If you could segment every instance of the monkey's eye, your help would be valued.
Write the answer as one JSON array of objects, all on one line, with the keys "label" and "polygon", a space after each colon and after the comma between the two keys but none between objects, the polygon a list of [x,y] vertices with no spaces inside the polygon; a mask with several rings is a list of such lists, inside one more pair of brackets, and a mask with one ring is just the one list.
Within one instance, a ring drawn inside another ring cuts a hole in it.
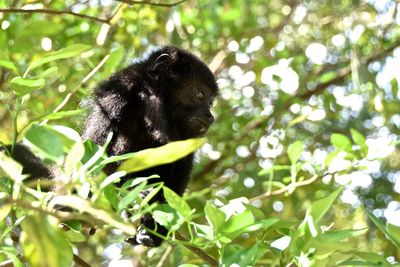
[{"label": "monkey's eye", "polygon": [[204,97],[204,93],[200,91],[197,91],[195,95],[197,97],[195,98],[202,99]]}]

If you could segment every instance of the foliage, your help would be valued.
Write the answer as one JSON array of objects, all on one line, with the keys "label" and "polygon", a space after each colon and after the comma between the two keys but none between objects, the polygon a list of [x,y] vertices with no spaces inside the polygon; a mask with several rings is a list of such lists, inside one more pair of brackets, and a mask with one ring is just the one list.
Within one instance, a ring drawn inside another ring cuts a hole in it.
[{"label": "foliage", "polygon": [[[221,1],[187,0],[182,2],[164,1],[10,1],[0,0],[0,140],[2,144],[24,143],[48,165],[57,169],[56,193],[47,191],[49,180],[33,181],[21,174],[22,167],[11,159],[5,150],[0,152],[0,262],[12,261],[15,266],[71,266],[72,262],[80,264],[120,266],[128,261],[135,266],[392,266],[400,263],[400,200],[399,103],[399,4],[395,1],[307,1],[289,0]],[[118,188],[114,186],[127,172],[169,162],[190,153],[204,143],[204,139],[180,141],[158,148],[112,157],[105,155],[106,148],[81,139],[79,132],[85,115],[91,91],[97,83],[153,46],[170,43],[198,52],[216,74],[221,91],[214,110],[216,121],[199,153],[189,190],[182,198],[158,182],[157,176],[133,178]],[[146,249],[130,246],[123,241],[125,237],[133,235],[140,216],[149,213],[170,230],[161,248]],[[103,165],[114,161],[125,161],[115,174],[108,176],[102,172]],[[168,203],[149,203],[150,197],[162,190]],[[142,200],[140,192],[149,189],[151,193]]]}]

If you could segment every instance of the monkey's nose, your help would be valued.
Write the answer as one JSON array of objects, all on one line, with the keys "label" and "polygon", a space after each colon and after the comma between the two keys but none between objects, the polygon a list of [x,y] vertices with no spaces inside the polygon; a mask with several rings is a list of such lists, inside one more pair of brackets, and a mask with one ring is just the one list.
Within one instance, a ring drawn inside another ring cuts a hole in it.
[{"label": "monkey's nose", "polygon": [[209,111],[206,115],[206,118],[209,124],[212,124],[214,121],[214,117]]}]

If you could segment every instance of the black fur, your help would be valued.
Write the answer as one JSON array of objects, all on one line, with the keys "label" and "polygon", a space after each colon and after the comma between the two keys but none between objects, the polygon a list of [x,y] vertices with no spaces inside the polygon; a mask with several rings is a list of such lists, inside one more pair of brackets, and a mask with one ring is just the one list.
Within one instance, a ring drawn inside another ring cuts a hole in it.
[{"label": "black fur", "polygon": [[29,177],[24,181],[31,180],[42,178],[50,178],[52,174],[50,170],[44,165],[40,158],[36,157],[27,147],[21,144],[16,144],[13,149],[11,145],[5,145],[4,147],[0,147],[0,151],[4,150],[8,152],[12,158],[23,166],[22,174],[29,175]]},{"label": "black fur", "polygon": [[[187,51],[171,46],[167,46],[152,52],[145,58],[116,73],[100,84],[93,94],[92,110],[86,121],[83,138],[92,140],[99,145],[103,145],[109,132],[113,132],[113,138],[107,150],[109,155],[117,155],[163,145],[171,141],[203,136],[213,121],[213,117],[209,110],[210,105],[218,90],[214,76],[207,66],[199,59]],[[154,174],[158,174],[167,187],[182,195],[189,180],[193,159],[192,154],[174,163],[153,168],[139,173],[129,174],[121,183],[128,178],[148,176]],[[131,244],[142,244],[148,246],[159,246],[162,240],[148,233],[144,229],[140,229],[140,233],[135,237],[128,239]],[[145,227],[154,227],[154,221],[147,216],[141,221]],[[105,173],[110,174],[116,170],[117,164],[106,166]],[[162,226],[157,226],[157,232],[163,234],[167,231]],[[164,201],[163,196],[159,194],[154,201]]]}]

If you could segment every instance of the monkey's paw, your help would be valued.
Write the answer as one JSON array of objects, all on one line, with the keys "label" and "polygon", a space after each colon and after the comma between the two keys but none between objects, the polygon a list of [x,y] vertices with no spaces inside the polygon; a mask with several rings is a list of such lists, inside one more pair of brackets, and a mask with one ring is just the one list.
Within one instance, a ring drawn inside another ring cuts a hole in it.
[{"label": "monkey's paw", "polygon": [[130,244],[135,246],[138,245],[143,245],[149,247],[156,247],[160,246],[163,240],[163,239],[148,232],[144,229],[140,227],[138,227],[138,232],[135,236],[126,238],[125,241],[126,242]]}]

